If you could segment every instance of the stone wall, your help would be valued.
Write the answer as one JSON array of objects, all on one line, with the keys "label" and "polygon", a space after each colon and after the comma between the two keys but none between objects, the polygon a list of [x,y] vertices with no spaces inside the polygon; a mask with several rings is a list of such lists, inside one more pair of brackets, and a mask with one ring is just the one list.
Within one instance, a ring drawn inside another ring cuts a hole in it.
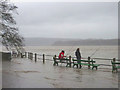
[{"label": "stone wall", "polygon": [[0,52],[0,59],[2,56],[2,60],[11,60],[12,59],[11,54],[11,52]]}]

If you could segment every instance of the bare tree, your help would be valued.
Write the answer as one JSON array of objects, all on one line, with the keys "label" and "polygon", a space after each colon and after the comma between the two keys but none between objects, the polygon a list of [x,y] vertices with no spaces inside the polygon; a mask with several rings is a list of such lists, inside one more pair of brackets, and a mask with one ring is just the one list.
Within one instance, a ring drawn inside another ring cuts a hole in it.
[{"label": "bare tree", "polygon": [[18,52],[22,52],[20,51],[24,48],[22,48],[24,44],[23,43],[24,38],[19,35],[19,32],[17,27],[16,26],[16,22],[14,18],[13,19],[13,14],[16,13],[17,15],[17,12],[15,12],[17,8],[14,4],[11,3],[7,0],[1,0],[0,3],[0,35],[1,39],[0,40],[3,46],[4,46],[8,49],[6,50],[10,50],[14,47]]}]

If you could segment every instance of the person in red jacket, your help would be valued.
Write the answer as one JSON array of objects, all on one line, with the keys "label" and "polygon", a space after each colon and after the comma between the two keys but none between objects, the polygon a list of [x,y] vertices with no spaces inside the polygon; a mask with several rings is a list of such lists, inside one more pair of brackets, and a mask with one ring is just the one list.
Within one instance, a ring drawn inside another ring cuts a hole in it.
[{"label": "person in red jacket", "polygon": [[64,59],[65,55],[64,57],[64,51],[63,49],[59,55],[59,59]]}]

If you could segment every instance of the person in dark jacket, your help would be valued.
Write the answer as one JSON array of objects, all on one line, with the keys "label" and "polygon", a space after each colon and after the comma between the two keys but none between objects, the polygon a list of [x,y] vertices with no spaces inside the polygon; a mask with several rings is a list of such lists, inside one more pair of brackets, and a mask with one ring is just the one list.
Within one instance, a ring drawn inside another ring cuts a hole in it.
[{"label": "person in dark jacket", "polygon": [[[75,55],[78,61],[77,62],[77,63],[80,63],[81,57],[80,49],[78,47],[75,53]],[[81,69],[81,65],[79,64],[80,66]]]}]

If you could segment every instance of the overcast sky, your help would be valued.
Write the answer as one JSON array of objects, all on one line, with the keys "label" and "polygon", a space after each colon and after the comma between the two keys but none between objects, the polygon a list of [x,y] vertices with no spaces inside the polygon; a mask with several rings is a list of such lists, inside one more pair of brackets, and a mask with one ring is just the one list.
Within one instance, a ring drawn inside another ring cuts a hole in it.
[{"label": "overcast sky", "polygon": [[15,3],[18,7],[18,11],[19,15],[16,15],[17,24],[19,28],[21,35],[23,35],[25,37],[37,37],[56,38],[67,38],[86,39],[90,38],[95,39],[107,39],[118,38],[118,3],[116,2],[62,2],[37,2],[23,2],[21,3]]}]

